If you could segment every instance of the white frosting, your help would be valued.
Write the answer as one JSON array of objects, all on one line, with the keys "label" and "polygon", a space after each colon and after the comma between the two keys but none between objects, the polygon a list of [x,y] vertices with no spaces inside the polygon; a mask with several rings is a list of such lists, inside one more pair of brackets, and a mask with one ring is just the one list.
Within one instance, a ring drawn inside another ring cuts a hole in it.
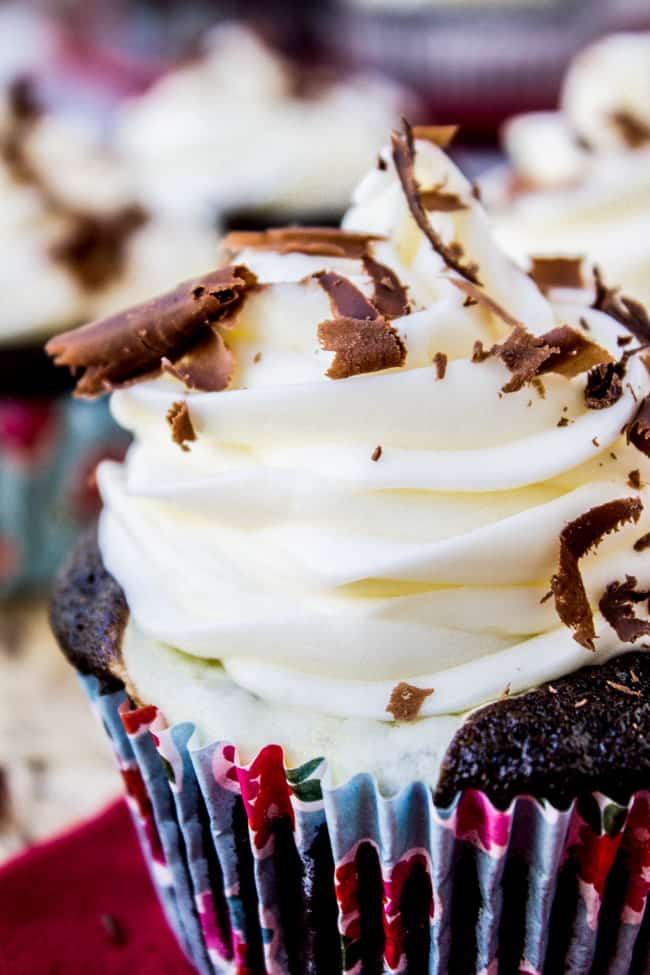
[{"label": "white frosting", "polygon": [[245,28],[227,25],[211,32],[201,59],[166,76],[149,91],[126,107],[117,126],[116,143],[133,171],[144,199],[153,209],[177,216],[213,221],[222,210],[257,210],[289,217],[311,212],[336,214],[344,209],[355,183],[370,165],[404,102],[404,92],[385,81],[363,76],[329,85],[311,97],[300,98],[293,92],[291,72],[281,59]]},{"label": "white frosting", "polygon": [[[51,256],[52,247],[70,232],[71,219],[53,206],[37,186],[17,181],[8,166],[0,158],[0,288],[4,302],[0,324],[0,342],[18,341],[51,333],[87,319],[106,314],[159,293],[173,279],[200,273],[215,264],[216,234],[171,220],[151,219],[128,239],[123,272],[101,289],[90,291],[82,286],[65,265]],[[124,168],[102,148],[95,133],[83,124],[59,116],[45,114],[31,127],[24,146],[29,162],[52,193],[66,207],[99,215],[111,213],[135,200],[132,186]],[[0,99],[0,139],[10,122],[7,102]]]},{"label": "white frosting", "polygon": [[[360,184],[344,227],[384,235],[374,246],[374,258],[390,266],[409,289],[413,312],[393,322],[408,348],[404,367],[335,381],[325,377],[333,356],[319,347],[317,328],[331,314],[328,297],[310,274],[327,267],[346,275],[370,296],[373,288],[359,261],[245,250],[237,256],[266,286],[248,296],[228,340],[238,363],[230,389],[217,393],[189,393],[171,377],[141,383],[113,395],[113,414],[136,438],[124,465],[106,464],[98,476],[105,506],[99,529],[104,562],[125,589],[135,625],[150,640],[170,644],[191,655],[219,660],[231,682],[270,703],[346,718],[386,721],[391,690],[399,680],[436,690],[422,705],[422,717],[459,713],[498,696],[508,685],[514,693],[624,649],[615,635],[599,617],[595,655],[583,650],[559,621],[551,601],[540,602],[557,567],[561,527],[595,505],[637,493],[626,484],[629,471],[639,468],[644,485],[650,483],[650,462],[620,436],[650,388],[649,373],[637,356],[629,362],[624,393],[613,407],[591,412],[584,404],[585,377],[544,376],[544,399],[530,385],[511,395],[500,391],[511,375],[500,360],[470,361],[476,339],[488,346],[508,335],[509,328],[479,305],[467,308],[447,269],[409,214],[391,161],[383,172],[376,169]],[[622,326],[588,306],[588,294],[565,291],[565,304],[549,303],[532,281],[495,246],[486,216],[464,178],[437,146],[418,141],[416,171],[423,189],[442,183],[468,204],[461,212],[430,214],[431,223],[447,242],[458,241],[478,264],[485,291],[538,335],[558,324],[589,327],[588,335],[618,358]],[[632,573],[643,587],[650,585],[648,557],[632,550],[632,542],[650,527],[650,488],[642,487],[646,509],[639,524],[609,536],[583,564],[586,588],[594,606],[608,583]],[[185,396],[198,438],[186,453],[173,443],[164,417],[171,403]],[[440,351],[450,358],[445,377],[438,381],[431,359]],[[371,459],[377,444],[384,449],[378,462]]]},{"label": "white frosting", "polygon": [[650,33],[615,35],[586,49],[575,60],[565,79],[560,111],[532,113],[512,119],[504,128],[504,143],[510,166],[491,173],[482,181],[486,201],[493,212],[499,242],[520,262],[532,253],[584,255],[602,267],[608,280],[650,304],[650,142],[636,148],[629,148],[613,118],[616,113],[626,113],[650,129]]}]

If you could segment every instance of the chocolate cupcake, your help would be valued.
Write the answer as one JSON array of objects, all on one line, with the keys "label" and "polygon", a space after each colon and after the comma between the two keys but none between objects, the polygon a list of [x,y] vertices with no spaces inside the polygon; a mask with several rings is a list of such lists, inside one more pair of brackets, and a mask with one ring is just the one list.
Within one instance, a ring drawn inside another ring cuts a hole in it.
[{"label": "chocolate cupcake", "polygon": [[135,439],[125,464],[103,464],[98,475],[104,505],[97,538],[87,537],[60,575],[51,606],[54,630],[105,722],[126,780],[134,815],[171,924],[198,971],[306,972],[643,971],[648,959],[642,926],[647,900],[650,679],[648,444],[650,377],[643,357],[650,324],[641,304],[619,295],[577,262],[537,262],[533,279],[500,251],[475,192],[441,149],[450,132],[405,126],[357,190],[340,230],[305,228],[229,235],[220,268],[137,308],[51,340],[50,354],[79,373],[78,392],[89,397],[113,390],[113,413]]},{"label": "chocolate cupcake", "polygon": [[558,111],[523,114],[510,120],[503,129],[503,142],[508,159],[505,165],[486,175],[482,183],[485,201],[493,215],[499,241],[518,261],[531,253],[545,256],[586,255],[624,288],[645,302],[650,302],[650,70],[650,32],[612,35],[582,51],[573,61],[565,77]]},{"label": "chocolate cupcake", "polygon": [[338,226],[354,185],[375,160],[386,131],[413,102],[406,90],[376,76],[324,77],[310,65],[309,74],[266,45],[253,31],[242,26],[224,25],[206,35],[199,57],[167,74],[145,94],[127,103],[118,120],[115,143],[138,181],[144,199],[154,210],[217,224],[224,229],[247,229],[295,222]]},{"label": "chocolate cupcake", "polygon": [[216,244],[201,231],[173,228],[150,219],[133,195],[124,172],[101,148],[95,138],[83,126],[44,110],[30,81],[18,78],[0,98],[0,182],[3,219],[1,233],[3,307],[0,316],[0,476],[3,485],[0,512],[0,596],[46,583],[81,529],[97,516],[99,498],[89,481],[100,457],[121,455],[127,439],[110,418],[106,404],[75,403],[67,396],[74,383],[50,363],[42,348],[47,336],[156,293],[183,260],[186,273],[199,271],[213,263]]}]

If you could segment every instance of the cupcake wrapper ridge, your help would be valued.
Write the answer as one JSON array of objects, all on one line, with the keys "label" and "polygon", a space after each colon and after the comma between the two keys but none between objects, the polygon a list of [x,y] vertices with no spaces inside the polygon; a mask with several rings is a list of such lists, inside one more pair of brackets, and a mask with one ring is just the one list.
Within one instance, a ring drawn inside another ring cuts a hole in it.
[{"label": "cupcake wrapper ridge", "polygon": [[625,806],[596,793],[578,798],[565,811],[524,795],[502,811],[482,793],[467,789],[446,809],[435,806],[430,787],[415,781],[393,797],[382,797],[372,776],[361,773],[340,787],[329,787],[326,763],[318,757],[296,769],[286,769],[282,748],[269,744],[249,764],[241,765],[232,742],[193,747],[194,726],[186,722],[169,728],[156,707],[133,708],[124,691],[103,694],[95,677],[80,678],[111,739],[125,783],[129,804],[166,917],[186,954],[201,975],[334,975],[348,973],[387,975],[479,975],[555,973],[625,975],[647,972],[650,944],[650,792],[636,792]]}]

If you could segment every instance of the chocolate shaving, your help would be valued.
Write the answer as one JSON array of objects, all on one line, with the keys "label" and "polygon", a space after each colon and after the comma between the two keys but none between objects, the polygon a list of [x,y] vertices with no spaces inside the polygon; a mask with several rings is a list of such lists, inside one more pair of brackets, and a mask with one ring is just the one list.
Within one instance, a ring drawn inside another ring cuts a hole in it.
[{"label": "chocolate shaving", "polygon": [[589,372],[585,389],[585,404],[590,409],[598,409],[609,408],[619,400],[623,393],[623,387],[621,378],[624,373],[624,364],[608,362],[594,366]]},{"label": "chocolate shaving", "polygon": [[427,212],[456,212],[468,209],[468,205],[457,194],[444,191],[444,184],[440,183],[429,189],[420,191],[420,197],[424,207]]},{"label": "chocolate shaving", "polygon": [[584,288],[584,282],[582,276],[582,258],[553,257],[531,256],[532,265],[530,271],[530,276],[544,293],[554,288]]},{"label": "chocolate shaving", "polygon": [[216,392],[225,387],[231,364],[230,355],[220,337],[214,339],[213,326],[227,327],[239,309],[246,293],[256,282],[255,276],[244,266],[223,268],[181,284],[171,292],[104,319],[56,336],[48,342],[46,349],[57,365],[67,365],[73,370],[85,370],[76,385],[76,396],[94,397],[159,373],[162,368],[175,372],[195,388]]},{"label": "chocolate shaving", "polygon": [[322,271],[315,273],[314,277],[329,297],[333,313],[340,317],[363,320],[375,320],[380,317],[380,313],[373,303],[347,278],[331,271]]},{"label": "chocolate shaving", "polygon": [[560,555],[557,573],[551,578],[551,588],[554,596],[556,612],[563,623],[574,631],[574,640],[587,649],[594,651],[595,631],[593,617],[580,571],[579,562],[588,552],[597,547],[605,536],[629,522],[638,522],[643,506],[639,498],[632,497],[614,500],[593,508],[566,525],[560,535]]},{"label": "chocolate shaving", "polygon": [[483,344],[480,340],[476,340],[473,346],[472,359],[472,363],[481,363],[491,356],[491,352],[484,349]]},{"label": "chocolate shaving", "polygon": [[419,688],[406,682],[400,682],[393,688],[389,702],[385,710],[393,715],[394,721],[412,721],[417,718],[423,703],[427,697],[434,693],[434,689]]},{"label": "chocolate shaving", "polygon": [[633,643],[643,637],[650,635],[650,621],[639,619],[634,613],[634,605],[645,602],[650,598],[650,591],[640,592],[636,590],[637,580],[634,576],[626,575],[625,583],[616,581],[608,585],[599,603],[601,614],[624,643]]},{"label": "chocolate shaving", "polygon": [[493,346],[491,352],[502,360],[512,374],[511,380],[502,387],[502,392],[509,393],[518,391],[527,383],[534,379],[542,366],[551,356],[560,353],[560,347],[547,345],[543,337],[534,336],[518,324],[503,343]]},{"label": "chocolate shaving", "polygon": [[557,347],[559,351],[549,356],[540,370],[541,373],[553,372],[571,378],[592,368],[593,366],[611,362],[611,357],[605,349],[567,325],[555,328],[541,336],[542,340],[549,346]]},{"label": "chocolate shaving", "polygon": [[639,552],[644,551],[650,547],[650,531],[637,539],[633,547],[635,551]]},{"label": "chocolate shaving", "polygon": [[406,349],[397,331],[382,317],[369,320],[341,317],[320,323],[318,327],[318,336],[323,348],[337,353],[326,375],[333,379],[340,379],[355,375],[401,366],[405,360]]},{"label": "chocolate shaving", "polygon": [[83,287],[90,291],[102,288],[123,271],[126,259],[126,242],[133,232],[147,222],[147,213],[138,205],[134,204],[125,207],[112,214],[102,215],[87,213],[69,213],[70,224],[64,236],[50,247],[50,256],[67,267]]},{"label": "chocolate shaving", "polygon": [[301,227],[289,227],[285,228],[274,228],[262,231],[236,231],[229,234],[223,239],[222,248],[227,260],[231,260],[243,248],[276,251],[281,254],[298,253],[312,255],[359,259],[364,256],[370,243],[385,239],[377,235],[350,232],[337,228]]},{"label": "chocolate shaving", "polygon": [[592,308],[599,310],[611,316],[627,329],[642,345],[650,344],[650,319],[647,311],[643,304],[633,298],[620,295],[617,288],[610,288],[605,284],[601,273],[598,267],[593,268],[595,290],[595,296]]},{"label": "chocolate shaving", "polygon": [[409,313],[410,309],[406,287],[402,284],[397,275],[392,269],[376,261],[367,254],[363,256],[363,265],[366,272],[373,282],[374,287],[373,304],[385,318],[390,319],[403,316]]},{"label": "chocolate shaving", "polygon": [[449,281],[475,303],[480,305],[500,319],[506,324],[514,328],[522,324],[519,320],[515,318],[497,302],[493,299],[479,286],[469,281],[456,278],[449,278]]},{"label": "chocolate shaving", "polygon": [[462,250],[458,244],[447,245],[432,227],[423,204],[419,186],[415,177],[414,165],[415,153],[413,137],[413,131],[407,121],[403,119],[404,133],[392,132],[392,152],[394,162],[409,209],[417,225],[429,241],[432,247],[450,269],[455,271],[464,278],[476,284],[480,284],[477,265],[462,263]]},{"label": "chocolate shaving", "polygon": [[381,445],[377,445],[373,451],[371,455],[371,460],[374,462],[378,462],[382,455],[382,449]]},{"label": "chocolate shaving", "polygon": [[626,110],[620,110],[610,114],[610,119],[617,129],[619,133],[628,147],[634,149],[641,147],[650,141],[650,128],[643,120]]},{"label": "chocolate shaving", "polygon": [[172,440],[181,447],[184,452],[190,450],[186,443],[197,440],[196,433],[191,418],[188,406],[185,400],[173,402],[166,415],[166,418],[171,428]]},{"label": "chocolate shaving", "polygon": [[417,140],[428,141],[442,149],[446,149],[451,143],[455,137],[459,129],[459,125],[454,124],[450,125],[417,125],[412,128],[412,135]]},{"label": "chocolate shaving", "polygon": [[650,457],[650,394],[643,399],[634,418],[627,428],[627,442],[631,443],[647,456]]},{"label": "chocolate shaving", "polygon": [[433,361],[435,367],[438,381],[444,379],[446,373],[447,363],[447,355],[443,353],[439,352],[435,354]]}]

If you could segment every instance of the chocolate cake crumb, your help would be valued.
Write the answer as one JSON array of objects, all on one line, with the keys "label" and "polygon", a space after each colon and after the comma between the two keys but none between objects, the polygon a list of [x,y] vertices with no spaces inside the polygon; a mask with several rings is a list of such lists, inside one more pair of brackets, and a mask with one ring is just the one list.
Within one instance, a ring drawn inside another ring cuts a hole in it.
[{"label": "chocolate cake crumb", "polygon": [[635,490],[640,490],[642,486],[640,472],[637,468],[629,472],[627,480],[628,485]]},{"label": "chocolate cake crumb", "polygon": [[477,264],[462,262],[462,251],[458,244],[447,245],[431,225],[422,201],[420,188],[416,179],[414,167],[415,153],[413,131],[407,121],[403,118],[403,133],[392,132],[392,147],[393,159],[410,212],[419,228],[428,240],[434,250],[440,256],[447,266],[469,281],[480,284]]},{"label": "chocolate cake crumb", "polygon": [[417,687],[406,682],[400,682],[393,688],[389,702],[385,710],[393,715],[393,721],[414,721],[418,716],[424,700],[434,692],[433,688],[425,689]]},{"label": "chocolate cake crumb", "polygon": [[529,274],[541,290],[545,293],[554,288],[582,288],[584,284],[582,274],[582,258],[531,256],[532,265]]},{"label": "chocolate cake crumb", "polygon": [[439,352],[435,354],[433,361],[436,371],[437,380],[441,380],[444,379],[446,372],[448,359],[446,354]]},{"label": "chocolate cake crumb", "polygon": [[563,623],[574,631],[574,640],[587,649],[593,651],[595,635],[593,616],[580,571],[579,562],[588,552],[597,547],[604,537],[629,522],[637,523],[644,506],[638,497],[632,497],[614,500],[593,508],[566,525],[560,535],[560,555],[557,573],[551,578],[551,587],[555,600],[556,612]]},{"label": "chocolate cake crumb", "polygon": [[646,602],[650,597],[650,591],[636,591],[637,579],[633,576],[627,574],[625,582],[614,582],[608,585],[599,603],[599,607],[603,616],[621,640],[627,643],[635,643],[638,639],[650,635],[650,622],[637,617],[634,612],[634,605]]},{"label": "chocolate cake crumb", "polygon": [[627,429],[626,437],[628,443],[632,443],[638,449],[647,456],[650,457],[650,395],[644,398],[635,416]]},{"label": "chocolate cake crumb", "polygon": [[191,418],[188,406],[186,400],[181,400],[173,403],[166,414],[166,418],[171,428],[172,438],[175,443],[179,445],[182,450],[186,452],[190,449],[187,445],[187,442],[196,441],[196,433]]},{"label": "chocolate cake crumb", "polygon": [[640,537],[636,540],[633,546],[634,550],[638,552],[644,551],[650,547],[650,531]]},{"label": "chocolate cake crumb", "polygon": [[226,267],[178,285],[173,291],[106,318],[58,335],[48,342],[46,349],[57,365],[66,365],[72,370],[82,369],[82,374],[76,385],[76,395],[90,398],[156,375],[164,368],[193,388],[214,392],[226,387],[232,368],[232,357],[216,327],[229,327],[247,292],[256,282],[255,276],[245,266]]},{"label": "chocolate cake crumb", "polygon": [[374,462],[378,462],[382,455],[382,449],[381,445],[377,445],[373,451],[371,455],[371,460]]}]

